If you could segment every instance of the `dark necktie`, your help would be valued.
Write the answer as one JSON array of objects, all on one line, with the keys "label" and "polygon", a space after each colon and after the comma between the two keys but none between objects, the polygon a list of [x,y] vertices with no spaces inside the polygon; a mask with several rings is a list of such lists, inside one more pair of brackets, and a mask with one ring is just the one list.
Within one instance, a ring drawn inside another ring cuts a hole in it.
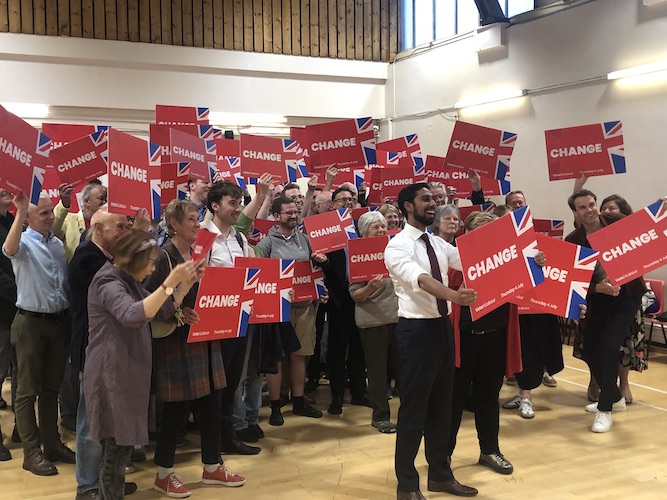
[{"label": "dark necktie", "polygon": [[[442,276],[441,269],[434,250],[432,246],[427,233],[423,233],[419,238],[424,241],[431,269],[431,276],[442,284]],[[448,316],[447,301],[440,299],[436,299],[438,310],[443,318]]]}]

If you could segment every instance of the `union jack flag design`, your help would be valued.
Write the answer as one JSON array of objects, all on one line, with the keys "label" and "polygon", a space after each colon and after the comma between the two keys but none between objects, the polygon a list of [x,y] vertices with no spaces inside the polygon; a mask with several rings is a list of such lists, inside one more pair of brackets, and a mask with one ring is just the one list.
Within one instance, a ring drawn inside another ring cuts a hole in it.
[{"label": "union jack flag design", "polygon": [[399,163],[401,157],[400,153],[390,152],[385,152],[387,153],[386,164],[388,166],[397,166]]},{"label": "union jack flag design", "polygon": [[177,199],[179,200],[183,200],[187,199],[188,195],[187,183],[181,183],[177,185]]},{"label": "union jack flag design", "polygon": [[368,139],[370,140],[365,140],[361,142],[361,146],[362,145],[365,162],[368,165],[375,164],[377,161],[377,155],[375,141],[374,139]]},{"label": "union jack flag design", "polygon": [[290,259],[280,259],[280,274],[279,279],[289,279],[293,278],[294,274],[294,267],[295,261]]},{"label": "union jack flag design", "polygon": [[95,147],[97,147],[105,143],[107,143],[108,135],[106,129],[105,129],[94,132],[94,133],[89,135],[91,141]]},{"label": "union jack flag design", "polygon": [[30,198],[30,202],[34,204],[38,204],[40,195],[44,184],[44,177],[47,169],[35,166],[33,169],[33,174],[31,188]]},{"label": "union jack flag design", "polygon": [[535,263],[535,255],[538,253],[537,241],[536,239],[522,250],[523,255],[528,269],[531,282],[534,287],[544,282],[544,273],[542,267]]},{"label": "union jack flag design", "polygon": [[361,133],[373,131],[373,126],[374,122],[372,117],[364,117],[355,119],[356,128],[358,133]]},{"label": "union jack flag design", "polygon": [[96,125],[94,126],[94,130],[95,132],[104,131],[109,131],[107,130],[111,127],[104,125]]},{"label": "union jack flag design", "polygon": [[[291,286],[280,289],[280,320],[283,322],[290,320],[291,303],[290,294]],[[280,259],[280,273],[279,278],[280,280],[289,279],[290,285],[294,276],[295,261],[290,259]]]},{"label": "union jack flag design", "polygon": [[258,283],[261,270],[258,268],[247,268],[244,283],[244,290],[255,289]]},{"label": "union jack flag design", "polygon": [[37,136],[36,153],[41,156],[48,157],[52,147],[52,143],[51,139],[42,132],[38,132]]},{"label": "union jack flag design", "polygon": [[159,166],[161,163],[161,145],[150,142],[147,142],[148,150],[149,166]]},{"label": "union jack flag design", "polygon": [[208,120],[209,114],[209,108],[207,107],[197,107],[196,109],[197,121],[204,121]]},{"label": "union jack flag design", "polygon": [[247,333],[248,325],[250,320],[254,299],[249,300],[242,302],[239,314],[239,319],[237,337],[245,337]]},{"label": "union jack flag design", "polygon": [[656,223],[660,222],[667,217],[667,204],[663,200],[659,200],[644,208],[646,211],[650,218]]},{"label": "union jack flag design", "polygon": [[161,211],[161,179],[150,179],[151,201],[151,219],[160,219]]},{"label": "union jack flag design", "polygon": [[208,165],[208,169],[210,182],[215,182],[216,176],[218,172],[216,162],[210,162],[209,160]]},{"label": "union jack flag design", "polygon": [[354,169],[353,171],[354,179],[354,183],[357,188],[358,190],[361,185],[361,184],[365,182],[365,169]]},{"label": "union jack flag design", "polygon": [[499,190],[501,195],[507,195],[511,190],[511,185],[509,179],[509,172],[504,180],[498,180],[499,186]]},{"label": "union jack flag design", "polygon": [[[610,163],[614,174],[625,173],[626,169],[625,154],[624,146],[622,143],[615,146],[611,146],[607,148]],[[623,134],[622,123],[619,119],[618,121],[602,122],[603,138],[606,140],[612,139],[617,137],[622,139]]]},{"label": "union jack flag design", "polygon": [[517,236],[519,236],[532,229],[533,227],[533,223],[531,214],[530,210],[528,206],[524,206],[510,213],[513,222],[515,231]]},{"label": "union jack flag design", "polygon": [[354,223],[349,209],[338,209],[339,219],[341,224],[341,228],[345,231],[348,239],[354,239],[358,237]]},{"label": "union jack flag design", "polygon": [[579,319],[581,311],[580,305],[586,305],[586,298],[590,282],[590,277],[598,260],[599,252],[585,247],[577,246],[577,249],[574,260],[574,269],[577,270],[587,271],[587,273],[575,277],[571,280],[566,308],[567,314],[566,318],[575,319]]},{"label": "union jack flag design", "polygon": [[177,176],[180,177],[189,177],[190,171],[190,162],[177,162]]},{"label": "union jack flag design", "polygon": [[206,154],[213,155],[213,160],[217,160],[216,148],[216,144],[215,141],[211,140],[206,140],[205,142],[206,150]]}]

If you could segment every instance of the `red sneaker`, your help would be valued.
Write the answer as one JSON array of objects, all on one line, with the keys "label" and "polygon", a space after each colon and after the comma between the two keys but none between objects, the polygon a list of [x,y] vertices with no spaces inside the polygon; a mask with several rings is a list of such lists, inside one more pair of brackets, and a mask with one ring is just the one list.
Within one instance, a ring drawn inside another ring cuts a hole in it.
[{"label": "red sneaker", "polygon": [[216,485],[222,485],[230,487],[238,487],[244,485],[247,480],[243,477],[229,471],[225,465],[219,465],[216,471],[212,472],[209,472],[205,469],[203,470],[202,483]]},{"label": "red sneaker", "polygon": [[154,484],[154,489],[172,498],[186,498],[190,496],[191,492],[183,483],[180,477],[173,473],[171,473],[163,479],[160,479],[157,473]]}]

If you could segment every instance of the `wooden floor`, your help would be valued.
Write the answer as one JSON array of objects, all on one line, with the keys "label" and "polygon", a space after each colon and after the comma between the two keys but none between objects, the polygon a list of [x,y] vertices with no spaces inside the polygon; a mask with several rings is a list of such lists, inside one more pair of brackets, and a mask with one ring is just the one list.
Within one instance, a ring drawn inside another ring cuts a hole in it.
[{"label": "wooden floor", "polygon": [[[479,489],[479,498],[498,499],[563,499],[667,498],[667,354],[656,350],[652,353],[650,369],[642,374],[630,373],[634,400],[626,413],[614,414],[614,427],[609,434],[594,434],[589,430],[594,416],[583,411],[588,375],[582,362],[571,357],[571,347],[564,346],[566,369],[557,376],[558,388],[541,387],[534,391],[535,416],[533,420],[523,420],[516,410],[501,410],[501,450],[514,465],[515,474],[504,477],[477,465],[478,447],[471,414],[466,412],[452,464],[456,478]],[[231,470],[247,477],[247,484],[239,489],[200,485],[201,469],[196,436],[189,435],[192,445],[178,449],[176,469],[192,491],[191,499],[395,499],[396,481],[393,468],[395,435],[382,435],[370,427],[370,409],[345,405],[342,416],[325,415],[317,420],[294,416],[287,410],[284,427],[270,427],[266,421],[267,409],[262,410],[262,425],[267,437],[261,441],[262,453],[252,457],[229,456],[226,461]],[[73,465],[59,465],[59,476],[42,478],[22,470],[22,449],[7,438],[12,429],[12,413],[0,410],[6,445],[12,450],[13,461],[0,463],[0,499],[74,499],[76,486]],[[130,497],[137,500],[167,498],[152,490],[155,467],[150,460],[153,451],[149,448],[149,461],[137,465],[137,472],[127,478],[139,484],[139,491]],[[422,449],[418,458],[422,489],[428,498],[445,498],[449,495],[426,492],[426,465]],[[330,400],[327,386],[322,386],[317,393],[320,409],[325,410]],[[503,386],[501,402],[515,394],[515,387]],[[73,447],[74,435],[65,431],[63,438]],[[393,415],[397,412],[398,402],[395,398],[391,403]],[[8,399],[9,388],[6,383],[2,393]]]}]

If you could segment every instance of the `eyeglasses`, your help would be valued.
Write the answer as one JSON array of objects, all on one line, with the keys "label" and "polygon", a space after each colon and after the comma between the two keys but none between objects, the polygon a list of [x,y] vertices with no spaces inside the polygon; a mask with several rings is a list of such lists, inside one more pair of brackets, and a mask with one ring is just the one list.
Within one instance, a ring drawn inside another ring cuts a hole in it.
[{"label": "eyeglasses", "polygon": [[292,216],[298,216],[299,212],[297,211],[289,211],[285,212],[280,212],[280,214],[282,214],[287,215],[291,217]]},{"label": "eyeglasses", "polygon": [[333,203],[348,203],[353,201],[353,198],[349,197],[347,198],[340,198],[333,201]]}]

